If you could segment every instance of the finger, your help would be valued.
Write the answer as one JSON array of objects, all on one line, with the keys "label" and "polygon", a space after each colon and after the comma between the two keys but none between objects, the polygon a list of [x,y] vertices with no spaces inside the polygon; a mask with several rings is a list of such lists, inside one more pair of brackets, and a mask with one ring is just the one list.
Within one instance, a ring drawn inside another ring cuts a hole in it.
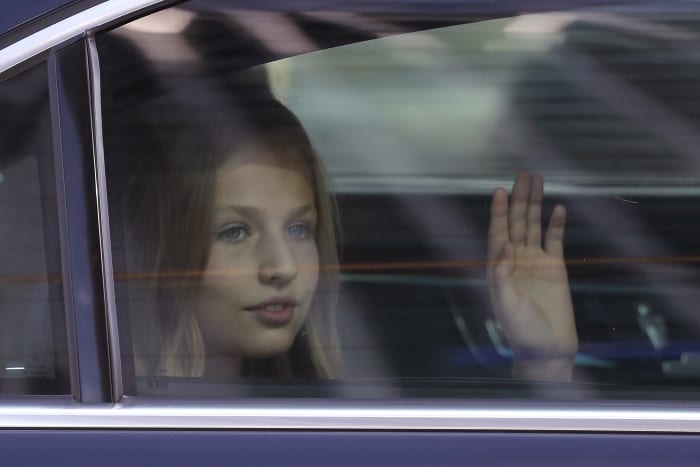
[{"label": "finger", "polygon": [[490,220],[488,235],[488,259],[489,267],[492,267],[498,260],[503,250],[503,247],[508,240],[508,195],[504,189],[498,188],[493,194],[491,203]]},{"label": "finger", "polygon": [[526,241],[526,245],[541,247],[541,210],[543,195],[543,178],[539,175],[532,175],[530,182],[530,188],[527,212]]},{"label": "finger", "polygon": [[556,205],[552,213],[545,236],[545,242],[544,247],[546,252],[551,255],[561,258],[563,258],[563,242],[566,217],[566,211],[563,205]]},{"label": "finger", "polygon": [[[515,257],[513,248],[511,244],[506,243],[498,261],[494,269],[494,276],[496,287],[495,293],[500,306],[496,308],[503,312],[506,312],[517,309],[518,295],[514,274],[515,266]],[[499,319],[508,318],[500,315]]]},{"label": "finger", "polygon": [[511,243],[515,246],[524,244],[526,236],[527,217],[528,201],[530,189],[530,176],[525,172],[519,172],[517,176],[511,192],[511,196],[509,214],[509,231]]}]

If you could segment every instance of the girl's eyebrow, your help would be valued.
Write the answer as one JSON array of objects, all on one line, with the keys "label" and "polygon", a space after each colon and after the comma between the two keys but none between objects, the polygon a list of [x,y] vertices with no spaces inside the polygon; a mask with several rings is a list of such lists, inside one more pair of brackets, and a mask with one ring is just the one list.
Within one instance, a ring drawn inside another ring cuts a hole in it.
[{"label": "girl's eyebrow", "polygon": [[315,213],[315,206],[313,203],[309,203],[302,206],[292,211],[290,217],[298,217],[304,215],[308,213],[313,212]]},{"label": "girl's eyebrow", "polygon": [[[259,208],[242,205],[227,205],[214,210],[218,213],[232,211],[243,216],[254,217],[261,217],[261,211]],[[308,203],[290,212],[289,217],[292,218],[301,216],[311,212],[315,212],[315,207],[314,203]]]}]

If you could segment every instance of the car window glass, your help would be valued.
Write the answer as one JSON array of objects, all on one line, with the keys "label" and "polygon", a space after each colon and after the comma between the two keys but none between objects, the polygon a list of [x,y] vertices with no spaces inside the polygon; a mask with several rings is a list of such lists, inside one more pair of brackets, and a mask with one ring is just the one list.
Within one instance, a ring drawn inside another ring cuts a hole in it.
[{"label": "car window glass", "polygon": [[[224,3],[194,1],[134,21],[99,36],[105,143],[117,299],[124,366],[132,372],[126,392],[144,394],[388,397],[694,397],[700,376],[697,321],[693,310],[699,296],[695,205],[698,189],[696,92],[699,9],[685,2],[601,6],[574,12],[547,12],[473,22],[474,16],[417,32],[405,17],[353,11],[288,13],[283,6],[248,11]],[[440,24],[436,16],[414,12],[415,24]]]},{"label": "car window glass", "polygon": [[3,220],[0,231],[0,394],[65,394],[70,392],[67,381],[67,365],[65,324],[63,314],[62,276],[58,235],[57,206],[51,140],[47,70],[43,62],[0,83],[0,101],[2,128],[0,135],[0,215]]}]

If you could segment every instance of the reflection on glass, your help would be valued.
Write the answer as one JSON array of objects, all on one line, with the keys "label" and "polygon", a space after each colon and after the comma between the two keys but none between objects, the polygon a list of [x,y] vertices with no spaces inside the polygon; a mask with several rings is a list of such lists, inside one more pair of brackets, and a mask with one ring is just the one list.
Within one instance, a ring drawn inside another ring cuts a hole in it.
[{"label": "reflection on glass", "polygon": [[65,353],[65,325],[63,321],[63,304],[60,253],[58,244],[57,207],[54,178],[48,103],[47,71],[43,63],[0,83],[1,133],[0,140],[0,215],[4,220],[0,225],[0,394],[65,394],[69,392],[67,381],[67,357]]},{"label": "reflection on glass", "polygon": [[[213,394],[214,388],[254,395],[305,394],[359,396],[449,395],[614,397],[647,385],[677,388],[697,380],[697,240],[693,223],[699,169],[692,149],[697,135],[692,101],[697,66],[693,14],[666,3],[663,17],[648,10],[601,8],[583,13],[543,13],[416,32],[356,13],[287,15],[283,12],[243,12],[194,2],[117,29],[100,38],[109,185],[122,333],[125,363],[133,362],[138,391],[175,393],[173,377],[194,393]],[[392,36],[283,59],[272,59],[325,47],[336,28],[373,40],[368,28]],[[579,383],[545,392],[525,381],[568,381]],[[520,172],[509,199],[500,189]],[[158,15],[175,15],[177,22],[160,21]],[[336,242],[336,207],[341,220]]]}]

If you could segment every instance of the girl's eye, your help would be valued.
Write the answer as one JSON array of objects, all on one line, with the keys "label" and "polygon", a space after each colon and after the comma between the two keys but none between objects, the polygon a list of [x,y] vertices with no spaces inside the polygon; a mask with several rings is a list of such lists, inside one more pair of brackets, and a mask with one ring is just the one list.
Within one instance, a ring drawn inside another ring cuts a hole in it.
[{"label": "girl's eye", "polygon": [[299,240],[311,238],[314,234],[312,226],[306,223],[296,223],[287,227],[287,233],[290,238]]},{"label": "girl's eye", "polygon": [[219,239],[231,242],[237,242],[243,240],[248,233],[244,226],[238,225],[234,225],[221,230],[218,232],[217,236]]}]

